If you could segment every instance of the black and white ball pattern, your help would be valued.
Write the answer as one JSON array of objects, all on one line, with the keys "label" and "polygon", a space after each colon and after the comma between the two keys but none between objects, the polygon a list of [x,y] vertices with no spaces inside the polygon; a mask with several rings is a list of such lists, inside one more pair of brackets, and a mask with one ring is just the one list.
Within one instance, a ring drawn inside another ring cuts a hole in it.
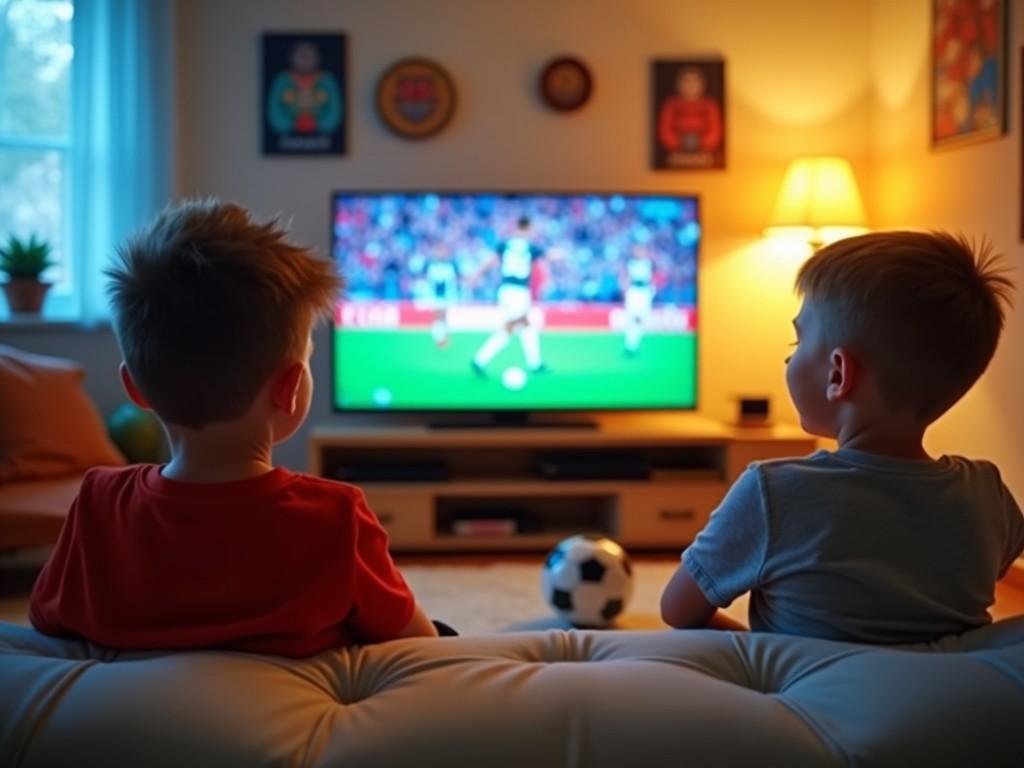
[{"label": "black and white ball pattern", "polygon": [[547,556],[542,573],[542,594],[558,615],[578,627],[605,627],[624,609],[632,594],[633,586],[632,565],[624,549],[617,543],[607,537],[586,534],[569,537],[560,542]]}]

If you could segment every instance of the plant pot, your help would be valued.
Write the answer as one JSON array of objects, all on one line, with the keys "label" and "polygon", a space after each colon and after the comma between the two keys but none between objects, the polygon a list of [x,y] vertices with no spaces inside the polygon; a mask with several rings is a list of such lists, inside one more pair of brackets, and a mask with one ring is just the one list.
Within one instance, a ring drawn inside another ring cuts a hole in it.
[{"label": "plant pot", "polygon": [[39,313],[41,309],[47,292],[52,285],[33,278],[13,278],[3,285],[10,313]]}]

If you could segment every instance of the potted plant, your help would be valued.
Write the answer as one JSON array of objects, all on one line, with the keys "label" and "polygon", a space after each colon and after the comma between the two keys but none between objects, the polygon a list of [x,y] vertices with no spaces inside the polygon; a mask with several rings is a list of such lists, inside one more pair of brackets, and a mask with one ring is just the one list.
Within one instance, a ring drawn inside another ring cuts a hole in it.
[{"label": "potted plant", "polygon": [[50,284],[42,282],[40,278],[41,274],[54,263],[49,257],[53,247],[44,240],[39,240],[33,235],[26,241],[10,234],[7,244],[0,246],[0,273],[5,273],[9,278],[3,285],[9,308],[12,313],[39,313]]}]

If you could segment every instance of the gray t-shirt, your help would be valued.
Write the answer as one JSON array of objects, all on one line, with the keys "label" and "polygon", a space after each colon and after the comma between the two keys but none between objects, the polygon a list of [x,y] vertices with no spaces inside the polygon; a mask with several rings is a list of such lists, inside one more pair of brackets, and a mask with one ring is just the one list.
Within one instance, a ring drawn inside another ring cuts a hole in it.
[{"label": "gray t-shirt", "polygon": [[1024,517],[993,463],[946,455],[936,460],[897,459],[843,448],[836,452],[820,451],[804,458],[753,463],[737,480],[692,545],[683,552],[683,563],[710,602],[723,608],[744,592],[751,591],[749,618],[753,630],[871,643],[917,642],[978,627],[992,621],[986,609],[994,602],[995,583],[1024,548]]}]

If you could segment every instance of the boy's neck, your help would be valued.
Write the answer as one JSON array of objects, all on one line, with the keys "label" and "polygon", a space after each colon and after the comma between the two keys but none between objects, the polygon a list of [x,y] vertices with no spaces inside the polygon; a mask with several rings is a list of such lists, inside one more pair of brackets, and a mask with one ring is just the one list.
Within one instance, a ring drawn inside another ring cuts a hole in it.
[{"label": "boy's neck", "polygon": [[851,426],[838,430],[837,439],[839,449],[850,449],[895,458],[927,460],[931,458],[923,446],[923,430],[905,430],[870,427],[858,428]]},{"label": "boy's neck", "polygon": [[171,450],[171,461],[160,471],[163,476],[173,480],[196,483],[222,483],[249,479],[263,475],[273,470],[271,459],[272,438],[269,433],[253,435],[236,423],[210,425],[200,430],[193,430],[171,426],[167,429]]}]

